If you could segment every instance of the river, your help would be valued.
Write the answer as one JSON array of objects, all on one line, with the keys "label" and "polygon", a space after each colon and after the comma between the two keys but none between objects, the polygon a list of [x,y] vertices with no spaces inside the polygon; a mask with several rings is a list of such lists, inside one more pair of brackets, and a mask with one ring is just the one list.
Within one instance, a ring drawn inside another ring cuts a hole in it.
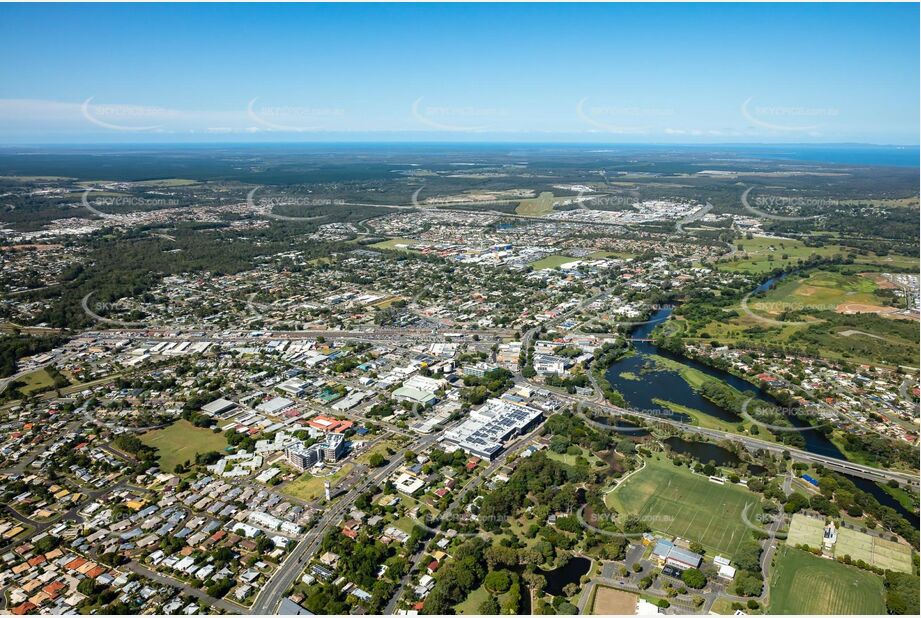
[{"label": "river", "polygon": [[[650,341],[646,341],[657,326],[667,321],[672,312],[672,307],[664,307],[655,312],[646,323],[638,326],[631,331],[635,353],[612,364],[604,376],[612,386],[621,393],[630,408],[649,413],[663,409],[654,399],[667,400],[728,422],[742,422],[741,418],[733,412],[717,406],[696,392],[677,372],[657,367],[651,356],[657,355],[692,368],[721,381],[742,392],[749,392],[762,401],[777,405],[777,401],[750,382],[724,371],[660,348]],[[918,516],[907,509],[892,496],[875,483],[866,479],[845,475],[862,490],[872,494],[883,505],[893,508],[917,528],[919,524]],[[847,459],[834,443],[820,431],[811,429],[800,432],[805,442],[805,451],[842,460]],[[765,292],[786,274],[766,280],[756,288],[755,292]],[[788,420],[796,427],[807,428],[809,424],[791,415]],[[676,420],[690,420],[667,412],[659,412]]]}]

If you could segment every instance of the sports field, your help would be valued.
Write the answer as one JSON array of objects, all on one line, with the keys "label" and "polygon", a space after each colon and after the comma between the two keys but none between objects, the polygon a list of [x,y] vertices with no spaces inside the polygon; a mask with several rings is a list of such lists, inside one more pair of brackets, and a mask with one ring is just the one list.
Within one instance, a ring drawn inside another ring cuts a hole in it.
[{"label": "sports field", "polygon": [[645,468],[630,477],[606,497],[606,503],[622,514],[635,514],[653,530],[671,536],[677,536],[700,543],[710,551],[734,557],[742,542],[751,538],[751,532],[743,520],[743,510],[746,504],[750,505],[747,515],[750,521],[755,521],[760,511],[760,503],[756,496],[743,487],[730,484],[720,485],[692,472],[684,466],[675,466],[663,456],[647,460]]},{"label": "sports field", "polygon": [[890,541],[864,533],[846,528],[838,529],[838,536],[834,551],[835,557],[839,558],[848,555],[853,561],[862,560],[866,563],[880,568],[908,573],[912,572],[911,551],[909,546]]},{"label": "sports field", "polygon": [[806,552],[785,546],[780,549],[775,559],[775,566],[770,585],[770,601],[769,614],[886,614],[885,595],[881,578],[871,573],[830,560],[818,557]]},{"label": "sports field", "polygon": [[562,255],[551,255],[531,263],[530,265],[532,269],[537,270],[558,268],[562,265],[571,262],[577,261],[578,258]]},{"label": "sports field", "polygon": [[793,547],[800,545],[806,545],[812,548],[821,548],[823,541],[824,521],[797,513],[793,516],[787,537],[787,544]]},{"label": "sports field", "polygon": [[176,465],[188,461],[194,462],[196,455],[212,451],[221,451],[228,446],[224,435],[208,429],[196,427],[185,420],[179,420],[168,427],[148,432],[140,436],[141,442],[157,449],[161,471],[172,472]]},{"label": "sports field", "polygon": [[402,251],[408,251],[414,246],[420,243],[420,241],[403,238],[394,238],[369,245],[371,248],[388,249]]}]

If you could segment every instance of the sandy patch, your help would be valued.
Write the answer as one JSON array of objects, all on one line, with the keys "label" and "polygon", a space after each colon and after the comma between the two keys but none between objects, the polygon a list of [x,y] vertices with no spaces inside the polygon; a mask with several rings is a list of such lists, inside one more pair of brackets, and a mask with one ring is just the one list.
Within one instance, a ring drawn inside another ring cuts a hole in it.
[{"label": "sandy patch", "polygon": [[800,285],[794,292],[795,295],[800,296],[809,297],[814,295],[817,291],[817,287],[808,285]]},{"label": "sandy patch", "polygon": [[636,605],[638,596],[635,594],[599,585],[596,589],[594,603],[592,610],[592,614],[597,615],[634,615],[636,612]]},{"label": "sandy patch", "polygon": [[836,313],[848,314],[861,313],[877,313],[875,314],[883,315],[897,312],[898,308],[871,305],[858,303],[843,303],[836,306]]}]

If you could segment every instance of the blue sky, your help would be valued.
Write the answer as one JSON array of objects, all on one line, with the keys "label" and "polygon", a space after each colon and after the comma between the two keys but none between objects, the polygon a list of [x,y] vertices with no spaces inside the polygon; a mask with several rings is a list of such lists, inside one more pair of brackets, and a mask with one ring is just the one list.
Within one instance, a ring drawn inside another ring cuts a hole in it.
[{"label": "blue sky", "polygon": [[81,142],[325,141],[337,140],[564,141],[651,143],[778,142],[848,142],[917,145],[919,130],[918,4],[578,5],[518,4],[494,5],[0,5],[0,9],[3,60],[0,64],[0,143]]}]

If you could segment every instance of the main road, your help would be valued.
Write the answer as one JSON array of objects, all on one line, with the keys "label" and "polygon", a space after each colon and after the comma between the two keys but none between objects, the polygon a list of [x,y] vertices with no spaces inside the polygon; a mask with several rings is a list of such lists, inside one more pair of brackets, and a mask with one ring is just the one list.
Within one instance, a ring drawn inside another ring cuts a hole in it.
[{"label": "main road", "polygon": [[[760,449],[774,453],[788,452],[793,460],[806,463],[819,463],[831,469],[875,481],[895,480],[915,488],[919,487],[919,477],[915,474],[882,469],[805,451],[796,448],[730,432],[686,424],[669,418],[648,414],[641,411],[623,408],[606,403],[601,403],[554,391],[554,395],[558,398],[578,406],[582,409],[589,408],[618,416],[630,415],[661,423],[669,424],[684,431],[719,440],[731,440],[739,443],[749,450]],[[613,429],[609,426],[586,419],[595,426],[604,429]],[[534,388],[544,388],[537,383],[529,382]]]},{"label": "main road", "polygon": [[[357,498],[372,485],[379,483],[404,463],[404,453],[409,449],[404,449],[393,455],[391,462],[350,489],[347,493],[336,500],[291,552],[260,591],[251,609],[251,614],[264,615],[275,613],[282,599],[319,547],[328,528],[338,523],[339,519],[352,505]],[[414,449],[425,450],[437,440],[437,434],[424,438],[412,445]]]}]

